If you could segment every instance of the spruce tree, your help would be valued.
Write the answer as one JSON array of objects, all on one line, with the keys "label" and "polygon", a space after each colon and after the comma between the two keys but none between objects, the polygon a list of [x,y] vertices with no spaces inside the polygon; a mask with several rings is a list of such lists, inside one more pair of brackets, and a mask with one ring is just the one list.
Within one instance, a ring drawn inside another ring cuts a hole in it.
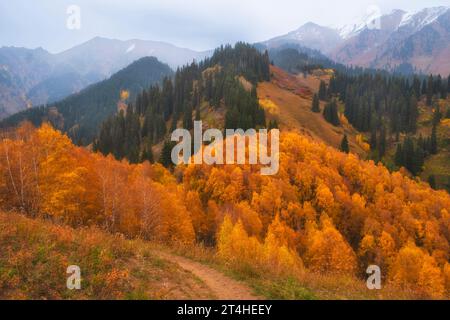
[{"label": "spruce tree", "polygon": [[185,129],[189,130],[193,129],[192,111],[192,107],[190,103],[188,102],[184,112],[183,123],[184,130]]},{"label": "spruce tree", "polygon": [[439,103],[436,102],[435,105],[435,109],[433,115],[433,120],[432,122],[434,126],[440,125],[439,124],[442,118],[442,115],[440,109]]},{"label": "spruce tree", "polygon": [[195,109],[195,121],[200,121],[201,119],[200,107],[198,104]]},{"label": "spruce tree", "polygon": [[437,126],[435,125],[433,125],[431,137],[430,153],[433,154],[437,154],[438,152],[437,134]]},{"label": "spruce tree", "polygon": [[427,89],[426,94],[426,104],[429,106],[433,105],[432,104],[434,89],[433,77],[431,74],[428,79]]},{"label": "spruce tree", "polygon": [[428,91],[427,84],[427,80],[425,79],[423,79],[421,93],[422,95],[426,95]]},{"label": "spruce tree", "polygon": [[311,111],[315,113],[320,113],[320,103],[319,96],[316,94],[314,94],[312,102],[312,106]]},{"label": "spruce tree", "polygon": [[162,149],[159,161],[164,167],[168,168],[173,166],[174,165],[172,161],[171,156],[172,150],[176,143],[169,140],[166,141],[165,141]]},{"label": "spruce tree", "polygon": [[371,131],[370,142],[371,150],[374,151],[377,147],[377,133],[376,129],[372,129]]},{"label": "spruce tree", "polygon": [[395,163],[398,167],[402,167],[404,166],[404,162],[403,151],[402,144],[398,142],[395,155]]},{"label": "spruce tree", "polygon": [[144,143],[143,150],[141,156],[141,162],[149,161],[151,163],[155,162],[154,161],[153,153],[152,148],[152,144],[150,139],[148,138],[146,138],[143,143]]},{"label": "spruce tree", "polygon": [[337,109],[337,104],[336,100],[333,99],[331,102],[327,103],[324,109],[323,114],[324,117],[326,121],[327,121],[335,126],[339,126],[340,124],[340,122]]},{"label": "spruce tree", "polygon": [[450,95],[450,76],[449,74],[447,81],[447,93],[449,93]]},{"label": "spruce tree", "polygon": [[344,134],[344,136],[341,142],[340,149],[342,152],[349,153],[350,151],[349,146],[348,139],[346,134]]},{"label": "spruce tree", "polygon": [[278,124],[277,120],[273,119],[275,120],[271,120],[269,123],[268,130],[274,129],[278,129],[279,127],[278,128]]},{"label": "spruce tree", "polygon": [[380,131],[379,146],[379,156],[380,158],[384,157],[384,156],[386,152],[386,128],[383,126]]},{"label": "spruce tree", "polygon": [[428,179],[428,182],[431,188],[436,190],[437,188],[436,183],[436,179],[434,175],[430,175]]},{"label": "spruce tree", "polygon": [[318,95],[320,100],[326,100],[327,98],[327,91],[326,84],[322,79],[320,82]]},{"label": "spruce tree", "polygon": [[411,171],[414,175],[418,175],[422,170],[424,163],[424,153],[423,149],[420,146],[416,146],[414,152],[414,156]]}]

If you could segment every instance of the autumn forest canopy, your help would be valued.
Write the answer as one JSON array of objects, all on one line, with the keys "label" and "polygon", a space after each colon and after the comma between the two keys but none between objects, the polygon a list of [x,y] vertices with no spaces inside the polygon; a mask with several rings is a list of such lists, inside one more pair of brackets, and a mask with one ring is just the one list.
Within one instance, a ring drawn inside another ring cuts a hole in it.
[{"label": "autumn forest canopy", "polygon": [[[425,158],[438,154],[447,141],[440,133],[448,116],[438,106],[446,101],[450,87],[442,77],[414,78],[337,67],[328,81],[321,80],[317,92],[310,92],[311,114],[338,128],[345,123],[361,135],[366,134],[370,144],[366,160],[352,152],[347,134],[342,136],[341,151],[295,130],[280,130],[279,172],[272,176],[261,176],[260,165],[172,165],[170,133],[177,128],[192,130],[194,121],[201,120],[220,129],[278,128],[283,119],[271,117],[261,104],[257,92],[259,83],[271,81],[271,60],[268,51],[262,52],[247,44],[239,43],[234,46],[220,47],[210,58],[181,67],[173,74],[153,60],[145,61],[161,75],[143,88],[135,87],[132,96],[121,97],[121,109],[110,101],[104,105],[94,102],[118,88],[103,82],[100,93],[77,96],[48,108],[26,111],[4,122],[0,145],[0,209],[5,212],[17,212],[34,219],[41,219],[78,229],[93,226],[106,232],[174,247],[207,248],[222,266],[239,274],[303,281],[312,275],[322,278],[365,284],[367,266],[376,265],[381,268],[383,282],[391,292],[407,292],[407,298],[450,298],[450,194],[444,190],[435,190],[415,176],[423,170]],[[299,66],[306,75],[324,67],[315,61],[288,51],[276,59],[290,58],[284,63],[295,70]],[[421,100],[431,116],[432,132],[418,136]],[[75,111],[70,101],[98,107],[94,118],[93,111]],[[14,286],[13,277],[0,276],[0,290]],[[121,83],[124,77],[112,77],[114,83]],[[8,236],[0,234],[0,242]]]},{"label": "autumn forest canopy", "polygon": [[46,124],[37,129],[26,123],[3,137],[0,162],[2,209],[19,211],[31,217],[40,217],[77,227],[88,225],[96,225],[111,232],[119,232],[131,238],[135,237],[172,244],[179,243],[189,244],[200,243],[217,248],[217,254],[229,268],[253,268],[259,272],[300,275],[309,272],[362,277],[368,264],[378,264],[382,269],[384,278],[392,284],[428,297],[444,297],[449,284],[450,196],[444,191],[433,191],[427,184],[414,181],[400,173],[391,173],[381,165],[360,160],[355,155],[342,153],[294,133],[282,133],[280,149],[280,173],[275,176],[261,176],[255,166],[185,166],[177,168],[173,174],[158,164],[133,164],[97,154],[73,145],[69,138]]}]

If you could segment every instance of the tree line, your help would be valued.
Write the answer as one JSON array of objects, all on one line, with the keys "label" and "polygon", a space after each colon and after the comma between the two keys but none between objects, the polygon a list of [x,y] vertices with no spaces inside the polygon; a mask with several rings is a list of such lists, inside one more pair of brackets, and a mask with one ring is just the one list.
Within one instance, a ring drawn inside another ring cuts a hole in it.
[{"label": "tree line", "polygon": [[[270,77],[270,64],[267,52],[261,53],[250,45],[243,43],[238,43],[233,47],[228,45],[217,48],[212,56],[198,63],[194,62],[177,70],[173,78],[165,78],[161,85],[155,85],[141,92],[137,97],[134,103],[129,104],[127,108],[108,118],[102,125],[98,136],[94,143],[94,150],[107,154],[112,154],[118,159],[127,158],[133,163],[149,160],[154,160],[151,146],[164,140],[167,133],[181,127],[189,130],[193,129],[193,120],[201,120],[201,108],[206,106],[216,109],[225,108],[224,128],[235,129],[240,128],[244,129],[266,127],[265,110],[259,106],[256,90],[257,83],[261,81],[268,81]],[[251,84],[251,88],[244,88],[242,77]]]}]

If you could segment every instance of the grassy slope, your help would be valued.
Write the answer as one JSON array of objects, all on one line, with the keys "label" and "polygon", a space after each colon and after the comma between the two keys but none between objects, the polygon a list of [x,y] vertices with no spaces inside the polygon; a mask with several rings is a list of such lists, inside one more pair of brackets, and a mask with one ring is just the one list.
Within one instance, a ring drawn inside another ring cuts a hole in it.
[{"label": "grassy slope", "polygon": [[[425,160],[423,171],[420,175],[421,180],[427,181],[430,175],[434,175],[437,183],[437,187],[444,189],[450,180],[450,119],[442,119],[437,131],[438,135],[439,150],[437,155],[432,155]],[[417,132],[414,136],[418,138],[420,134],[425,138],[430,137],[432,130],[433,108],[426,105],[423,97],[419,104],[419,115]],[[388,157],[386,157],[385,162],[395,167],[393,159],[396,149],[396,145],[395,141],[391,141],[390,145],[387,151]],[[440,100],[440,104],[441,112],[445,114],[445,112],[450,106],[450,96],[446,101]]]},{"label": "grassy slope", "polygon": [[[212,298],[211,292],[204,286],[202,282],[186,271],[153,255],[149,244],[139,241],[128,241],[119,236],[108,235],[94,228],[77,230],[66,227],[57,226],[45,221],[29,219],[17,214],[0,212],[0,299],[195,299]],[[81,267],[82,289],[70,291],[66,287],[67,274],[66,270],[69,265],[77,265]]]},{"label": "grassy slope", "polygon": [[[438,154],[430,157],[425,161],[424,170],[421,175],[421,178],[426,181],[430,175],[434,175],[436,177],[437,187],[443,188],[450,183],[450,119],[442,119],[441,123],[439,124],[437,132],[438,136],[439,150]],[[428,107],[421,107],[421,115],[419,121],[419,131],[425,136],[429,136],[431,133],[431,129],[432,109]],[[440,108],[443,113],[450,107],[450,97],[445,101],[440,100]]]},{"label": "grassy slope", "polygon": [[169,248],[162,246],[158,246],[158,250],[169,251],[176,254],[202,263],[220,271],[229,276],[237,280],[242,281],[254,290],[255,294],[266,297],[267,299],[282,300],[367,300],[390,299],[396,300],[411,299],[421,299],[415,294],[398,288],[390,284],[383,283],[381,290],[368,290],[365,281],[362,279],[340,275],[322,275],[309,271],[299,278],[291,277],[276,277],[266,274],[262,274],[256,269],[233,270],[218,259],[213,249],[198,245],[186,247],[182,246]]},{"label": "grassy slope", "polygon": [[[344,124],[340,127],[335,127],[324,120],[322,114],[311,113],[312,94],[318,91],[320,80],[329,81],[331,75],[326,71],[318,71],[306,77],[302,75],[291,75],[276,67],[271,66],[272,81],[259,84],[258,89],[258,95],[260,99],[268,99],[276,105],[275,110],[267,110],[269,119],[276,118],[279,122],[281,129],[293,130],[304,134],[314,139],[325,143],[339,149],[343,133],[347,134],[352,152],[356,153],[364,159],[368,154],[357,142],[356,138],[358,131],[348,124]],[[423,181],[427,181],[430,175],[435,175],[438,188],[443,188],[450,182],[450,120],[443,120],[438,128],[439,153],[426,159],[423,172],[420,177]],[[431,133],[433,112],[432,108],[425,105],[424,99],[419,103],[420,113],[418,124],[417,138],[420,134],[425,137],[429,137]],[[387,152],[389,156],[385,159],[386,163],[394,166],[392,158],[395,153],[396,146],[393,142]],[[441,112],[445,113],[450,106],[450,97],[445,101],[440,100]],[[361,134],[368,140],[367,134]],[[321,102],[322,110],[325,104]]]},{"label": "grassy slope", "polygon": [[[267,99],[273,102],[276,106],[275,111],[268,111],[268,119],[274,118],[277,119],[281,130],[291,130],[299,132],[316,140],[327,144],[336,148],[340,146],[344,133],[348,135],[351,151],[364,157],[366,153],[358,144],[356,140],[357,131],[349,125],[345,124],[339,127],[335,127],[326,121],[321,113],[315,113],[311,112],[312,97],[313,93],[318,91],[320,80],[328,81],[330,77],[327,73],[309,75],[305,79],[302,74],[297,76],[291,75],[276,67],[271,67],[272,78],[271,82],[262,83],[258,85],[258,97],[262,100]],[[325,103],[321,102],[321,108],[323,109]]]}]

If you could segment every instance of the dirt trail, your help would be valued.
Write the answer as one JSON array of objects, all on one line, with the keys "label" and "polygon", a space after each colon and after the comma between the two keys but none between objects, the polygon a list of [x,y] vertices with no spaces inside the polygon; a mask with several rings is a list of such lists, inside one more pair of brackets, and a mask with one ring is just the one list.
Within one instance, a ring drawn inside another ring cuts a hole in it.
[{"label": "dirt trail", "polygon": [[264,299],[253,294],[249,288],[243,284],[233,279],[232,279],[217,271],[200,263],[178,256],[166,253],[167,252],[158,252],[158,255],[162,258],[178,265],[183,269],[190,272],[202,280],[214,294],[218,300],[257,300]]}]

